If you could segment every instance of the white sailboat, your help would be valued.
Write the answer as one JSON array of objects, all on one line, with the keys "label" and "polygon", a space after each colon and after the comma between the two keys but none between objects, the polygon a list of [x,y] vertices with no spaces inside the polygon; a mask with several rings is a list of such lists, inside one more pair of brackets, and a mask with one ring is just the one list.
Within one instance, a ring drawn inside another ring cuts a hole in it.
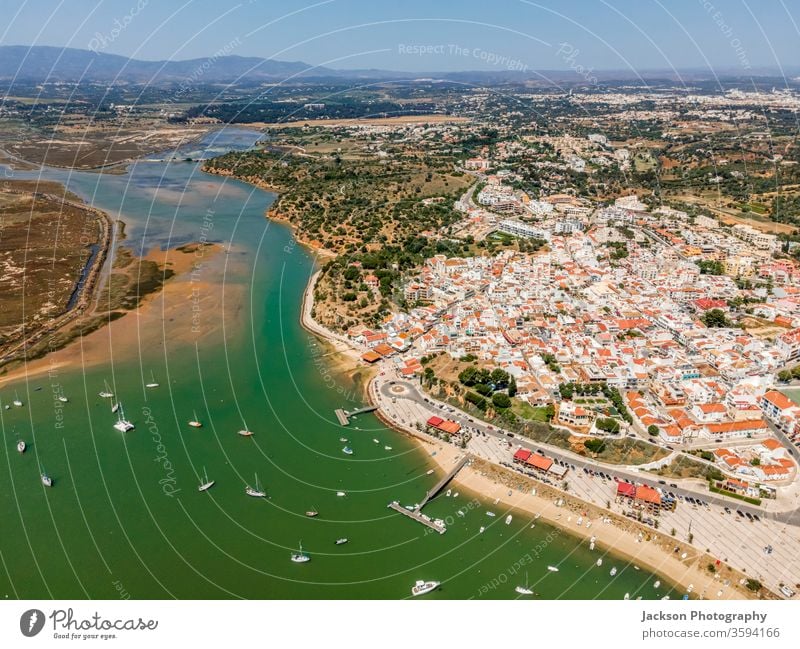
[{"label": "white sailboat", "polygon": [[42,470],[41,475],[41,480],[42,484],[46,487],[51,487],[53,486],[53,482],[52,478],[48,476],[44,470]]},{"label": "white sailboat", "polygon": [[302,546],[302,542],[300,542],[299,547],[299,551],[291,554],[291,561],[297,563],[304,563],[310,561],[311,558],[303,551]]},{"label": "white sailboat", "polygon": [[117,413],[118,417],[117,421],[114,425],[114,428],[121,432],[125,433],[131,430],[135,427],[133,423],[126,419],[125,419],[123,410],[121,404],[116,404],[120,406]]},{"label": "white sailboat", "polygon": [[18,394],[15,390],[15,398],[12,402],[15,407],[21,407],[23,406],[23,402],[19,399]]},{"label": "white sailboat", "polygon": [[203,425],[198,419],[196,413],[196,411],[193,411],[193,419],[188,422],[188,425],[195,428],[199,428],[203,426]]},{"label": "white sailboat", "polygon": [[525,595],[533,595],[535,594],[533,590],[529,588],[528,581],[528,576],[526,572],[525,578],[525,582],[524,586],[518,586],[514,589],[518,594]]},{"label": "white sailboat", "polygon": [[549,571],[554,572],[558,572],[559,570],[560,569],[554,566],[548,565],[547,568]]},{"label": "white sailboat", "polygon": [[238,431],[238,435],[246,437],[253,436],[254,434],[253,432],[246,429],[243,429]]},{"label": "white sailboat", "polygon": [[107,381],[104,381],[104,390],[98,393],[98,395],[102,398],[113,398],[114,396],[113,392],[111,392],[109,387]]},{"label": "white sailboat", "polygon": [[257,474],[255,474],[255,488],[247,486],[245,492],[248,496],[261,498],[266,497],[266,492],[262,491],[259,485]]},{"label": "white sailboat", "polygon": [[151,369],[151,381],[145,384],[145,387],[150,389],[159,387],[159,383],[154,379],[154,375]]},{"label": "white sailboat", "polygon": [[58,401],[64,403],[66,403],[70,400],[64,395],[62,394],[57,397]]},{"label": "white sailboat", "polygon": [[215,484],[215,480],[209,480],[204,466],[204,472],[203,479],[198,487],[198,491],[201,492],[207,491],[209,489]]}]

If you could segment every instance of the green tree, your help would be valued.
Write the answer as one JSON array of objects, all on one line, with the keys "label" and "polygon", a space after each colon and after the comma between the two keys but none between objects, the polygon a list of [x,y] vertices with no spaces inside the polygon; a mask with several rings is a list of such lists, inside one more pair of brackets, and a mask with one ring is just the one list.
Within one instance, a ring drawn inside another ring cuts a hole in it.
[{"label": "green tree", "polygon": [[510,407],[511,401],[507,394],[501,392],[497,392],[492,395],[492,402],[495,407],[503,409]]},{"label": "green tree", "polygon": [[648,426],[647,431],[649,435],[654,436],[655,436],[659,434],[659,430],[658,426],[652,424]]}]

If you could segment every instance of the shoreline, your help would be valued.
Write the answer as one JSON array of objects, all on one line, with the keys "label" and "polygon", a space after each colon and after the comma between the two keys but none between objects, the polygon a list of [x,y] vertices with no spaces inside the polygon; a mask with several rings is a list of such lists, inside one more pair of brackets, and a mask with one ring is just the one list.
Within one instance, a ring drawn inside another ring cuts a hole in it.
[{"label": "shoreline", "polygon": [[[545,523],[582,541],[595,537],[599,556],[619,558],[643,567],[684,592],[692,585],[692,594],[708,599],[759,600],[758,596],[739,585],[741,574],[726,565],[720,565],[720,571],[712,574],[705,566],[716,561],[704,552],[632,520],[625,519],[565,492],[561,492],[527,477],[473,456],[473,463],[463,469],[453,481],[459,488],[485,500],[498,499],[498,505],[534,516],[538,513]],[[379,407],[374,414],[388,428],[412,438],[441,471],[448,471],[456,456],[467,452],[423,432],[404,427],[386,417],[380,410],[380,400],[373,394],[373,375],[365,385],[368,404]],[[358,349],[312,319],[313,291],[320,270],[311,276],[303,294],[301,310],[301,326],[338,352],[353,360],[353,370],[360,367]],[[582,516],[593,525],[589,528],[570,524],[572,517]],[[496,475],[490,476],[476,468],[486,465]],[[564,505],[556,506],[556,499],[563,499]],[[555,499],[546,498],[542,494],[556,495]],[[524,483],[527,493],[518,487]],[[681,548],[679,552],[672,551],[673,546]],[[728,587],[723,584],[726,579],[730,580]],[[435,447],[436,455],[430,455]],[[684,552],[687,558],[680,558]]]}]

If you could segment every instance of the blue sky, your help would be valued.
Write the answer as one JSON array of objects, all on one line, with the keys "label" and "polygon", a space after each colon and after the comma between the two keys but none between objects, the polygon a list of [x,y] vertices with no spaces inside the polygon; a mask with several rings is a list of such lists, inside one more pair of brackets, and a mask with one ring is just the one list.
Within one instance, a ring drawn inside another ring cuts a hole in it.
[{"label": "blue sky", "polygon": [[4,21],[0,26],[0,44],[53,45],[95,49],[142,59],[179,59],[207,57],[225,46],[233,54],[302,61],[339,68],[381,68],[419,72],[510,68],[547,69],[615,69],[692,68],[744,70],[766,66],[796,68],[800,63],[800,0],[410,0],[387,2],[380,0],[25,0],[2,0]]}]

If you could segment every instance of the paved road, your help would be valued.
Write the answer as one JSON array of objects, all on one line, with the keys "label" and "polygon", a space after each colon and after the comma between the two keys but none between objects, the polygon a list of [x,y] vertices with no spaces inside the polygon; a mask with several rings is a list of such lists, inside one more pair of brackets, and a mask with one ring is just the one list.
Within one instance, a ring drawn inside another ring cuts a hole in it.
[{"label": "paved road", "polygon": [[485,435],[509,442],[513,439],[512,443],[535,452],[539,450],[556,460],[574,466],[576,471],[599,471],[610,476],[641,483],[656,488],[661,488],[683,497],[699,498],[704,502],[713,503],[721,507],[728,507],[734,511],[738,510],[795,526],[800,526],[800,508],[783,512],[770,512],[763,509],[743,502],[714,495],[705,490],[693,489],[683,486],[670,486],[678,483],[663,484],[636,470],[617,467],[612,468],[604,464],[600,464],[559,448],[536,442],[520,436],[515,436],[472,417],[460,410],[450,411],[451,406],[440,404],[421,395],[414,383],[403,380],[394,380],[394,384],[402,386],[406,392],[400,396],[391,392],[391,383],[388,379],[378,387],[381,395],[389,400],[393,398],[410,400],[420,406],[431,414],[445,415],[450,417],[469,428],[475,429]]}]

